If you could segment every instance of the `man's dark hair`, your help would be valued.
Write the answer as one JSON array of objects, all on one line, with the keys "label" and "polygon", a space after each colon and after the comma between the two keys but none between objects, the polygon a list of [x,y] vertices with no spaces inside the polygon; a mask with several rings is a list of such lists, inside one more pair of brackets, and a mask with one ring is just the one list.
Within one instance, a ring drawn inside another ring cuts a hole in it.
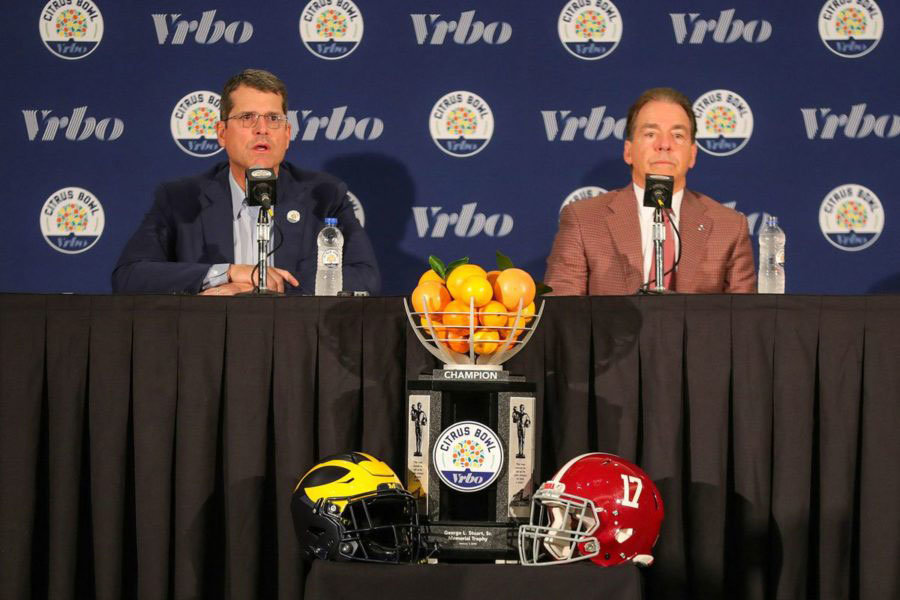
[{"label": "man's dark hair", "polygon": [[664,87],[648,89],[644,91],[629,109],[626,122],[626,140],[633,140],[633,133],[634,123],[640,110],[647,104],[652,101],[658,101],[674,103],[682,107],[687,115],[691,125],[691,142],[695,141],[697,126],[692,104],[688,97],[673,88]]},{"label": "man's dark hair", "polygon": [[221,97],[220,109],[221,119],[225,120],[229,115],[233,107],[230,94],[242,85],[246,86],[259,91],[279,94],[282,99],[282,112],[287,115],[287,91],[284,82],[270,72],[259,69],[246,69],[233,76],[225,83]]}]

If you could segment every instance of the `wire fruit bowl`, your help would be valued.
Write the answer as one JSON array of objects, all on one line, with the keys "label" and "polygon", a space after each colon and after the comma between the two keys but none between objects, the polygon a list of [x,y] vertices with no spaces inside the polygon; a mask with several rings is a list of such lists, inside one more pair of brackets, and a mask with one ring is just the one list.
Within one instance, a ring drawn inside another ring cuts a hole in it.
[{"label": "wire fruit bowl", "polygon": [[[489,368],[497,366],[516,355],[527,344],[534,332],[541,318],[544,306],[542,301],[533,317],[522,316],[523,305],[520,298],[516,312],[483,312],[476,310],[473,298],[469,303],[469,312],[429,312],[426,304],[422,312],[411,310],[405,297],[404,308],[415,335],[430,353],[444,362],[446,366],[468,367],[483,366]],[[507,324],[500,326],[480,325],[479,316],[507,316]],[[445,316],[457,316],[468,317],[468,326],[450,325],[443,324]],[[493,330],[498,332],[499,339],[475,340],[475,333],[480,330]],[[450,348],[448,344],[465,340],[468,346],[467,352],[459,352]],[[477,344],[496,344],[496,350],[482,353],[476,351]],[[468,336],[453,338],[449,337],[451,332]]]}]

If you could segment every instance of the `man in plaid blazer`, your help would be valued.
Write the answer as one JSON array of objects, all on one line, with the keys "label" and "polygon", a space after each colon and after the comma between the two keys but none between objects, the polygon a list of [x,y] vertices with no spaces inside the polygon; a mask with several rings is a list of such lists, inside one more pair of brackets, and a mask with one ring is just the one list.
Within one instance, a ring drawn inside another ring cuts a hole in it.
[{"label": "man in plaid blazer", "polygon": [[632,183],[625,187],[596,197],[572,203],[563,210],[544,279],[557,295],[633,295],[648,281],[655,285],[651,266],[653,255],[651,228],[653,209],[643,207],[643,188],[647,174],[671,175],[674,179],[673,209],[675,214],[674,222],[680,233],[680,260],[668,289],[691,293],[755,293],[756,277],[747,221],[744,216],[704,195],[685,189],[686,173],[696,162],[696,123],[690,100],[672,88],[654,88],[643,93],[628,111],[623,158],[632,168]]}]

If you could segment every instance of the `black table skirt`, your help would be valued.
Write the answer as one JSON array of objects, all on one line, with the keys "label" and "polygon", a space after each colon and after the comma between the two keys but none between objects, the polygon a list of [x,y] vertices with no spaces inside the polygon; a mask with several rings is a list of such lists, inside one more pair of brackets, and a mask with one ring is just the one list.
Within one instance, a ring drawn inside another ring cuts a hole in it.
[{"label": "black table skirt", "polygon": [[[0,598],[302,598],[306,577],[289,516],[289,496],[296,479],[322,455],[349,449],[367,450],[402,470],[406,380],[439,365],[412,336],[399,298],[346,299],[0,295]],[[548,298],[544,317],[531,343],[506,368],[538,384],[542,478],[574,455],[594,450],[617,453],[642,465],[661,489],[667,512],[653,567],[644,573],[644,596],[651,598],[900,598],[900,297],[673,296],[633,298]],[[544,569],[548,591],[566,567]]]},{"label": "black table skirt", "polygon": [[642,600],[641,577],[636,566],[627,564],[607,569],[581,563],[534,568],[522,566],[481,564],[408,565],[404,566],[336,563],[315,561],[306,580],[305,600],[357,600],[368,599],[413,600],[471,600],[508,598],[518,600],[572,600],[586,598],[600,598],[606,600]]}]

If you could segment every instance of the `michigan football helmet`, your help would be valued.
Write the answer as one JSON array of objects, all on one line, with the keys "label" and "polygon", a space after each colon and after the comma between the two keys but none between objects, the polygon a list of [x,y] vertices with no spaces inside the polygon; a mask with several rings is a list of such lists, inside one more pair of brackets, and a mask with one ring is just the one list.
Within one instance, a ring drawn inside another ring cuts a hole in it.
[{"label": "michigan football helmet", "polygon": [[518,538],[521,563],[525,565],[542,565],[566,563],[588,559],[602,566],[616,565],[628,561],[647,567],[653,560],[651,551],[658,538],[664,512],[662,499],[653,481],[638,467],[615,455],[602,453],[588,453],[572,459],[534,494],[529,524],[520,526]]},{"label": "michigan football helmet", "polygon": [[295,529],[301,545],[308,557],[336,561],[360,561],[394,563],[418,562],[426,557],[429,547],[418,519],[415,499],[403,487],[397,476],[387,464],[370,455],[360,452],[348,452],[327,457],[309,470],[300,480],[294,490],[291,505]]}]

